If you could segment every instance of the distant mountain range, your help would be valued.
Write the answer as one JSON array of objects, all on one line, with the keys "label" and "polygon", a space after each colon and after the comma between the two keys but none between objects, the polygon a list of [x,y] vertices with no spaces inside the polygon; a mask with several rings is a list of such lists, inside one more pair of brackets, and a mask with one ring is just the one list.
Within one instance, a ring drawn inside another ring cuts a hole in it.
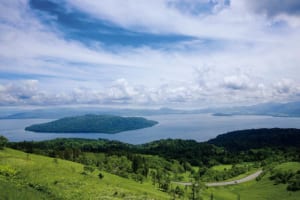
[{"label": "distant mountain range", "polygon": [[153,115],[176,114],[190,114],[211,113],[216,116],[248,115],[263,115],[281,117],[300,117],[300,102],[290,102],[288,103],[267,103],[248,106],[212,108],[201,109],[187,110],[173,109],[169,108],[151,109],[133,109],[111,108],[87,107],[69,108],[71,107],[59,108],[49,108],[29,110],[24,110],[20,111],[16,109],[11,110],[5,109],[0,109],[0,119],[26,119],[33,118],[56,119],[64,117],[84,115],[86,114],[109,115],[132,116],[149,116]]},{"label": "distant mountain range", "polygon": [[287,103],[269,103],[259,104],[251,106],[236,107],[228,108],[223,108],[215,111],[214,114],[216,116],[220,116],[241,115],[263,115],[279,117],[300,117],[300,102],[291,102]]},{"label": "distant mountain range", "polygon": [[43,119],[55,119],[65,117],[73,116],[77,116],[89,114],[104,115],[108,115],[131,116],[146,116],[166,114],[182,114],[205,113],[208,111],[204,110],[183,110],[166,108],[154,109],[133,109],[111,108],[88,107],[68,108],[49,108],[41,109],[29,110],[18,112],[14,109],[9,115],[7,110],[4,114],[0,115],[0,119],[28,119],[32,118],[32,119],[36,118]]}]

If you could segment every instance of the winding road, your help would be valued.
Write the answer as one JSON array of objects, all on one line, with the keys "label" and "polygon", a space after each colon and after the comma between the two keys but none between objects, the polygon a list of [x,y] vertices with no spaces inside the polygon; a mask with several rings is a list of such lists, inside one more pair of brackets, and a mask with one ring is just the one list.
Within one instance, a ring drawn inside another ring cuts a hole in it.
[{"label": "winding road", "polygon": [[[205,183],[206,186],[211,187],[220,186],[233,185],[242,183],[247,182],[253,180],[259,176],[263,171],[262,170],[258,170],[258,171],[246,177],[236,180],[229,181],[223,182],[217,182],[209,183]],[[173,183],[181,185],[183,185],[188,186],[193,184],[190,182],[173,182]]]}]

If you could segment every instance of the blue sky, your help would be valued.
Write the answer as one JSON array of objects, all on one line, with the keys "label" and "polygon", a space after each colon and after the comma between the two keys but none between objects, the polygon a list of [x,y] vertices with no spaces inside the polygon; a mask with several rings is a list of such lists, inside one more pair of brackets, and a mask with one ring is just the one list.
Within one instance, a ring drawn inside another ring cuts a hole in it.
[{"label": "blue sky", "polygon": [[96,42],[103,44],[108,48],[114,45],[116,49],[119,46],[128,46],[132,47],[147,46],[158,48],[164,48],[166,44],[192,40],[197,38],[190,36],[174,34],[156,34],[135,30],[129,30],[119,26],[106,20],[96,19],[89,15],[75,8],[71,9],[67,8],[67,4],[59,2],[55,2],[48,0],[32,0],[30,3],[30,7],[38,18],[40,18],[41,22],[47,25],[53,26],[58,29],[59,29],[66,39],[77,40],[89,46]]},{"label": "blue sky", "polygon": [[296,0],[283,1],[275,0],[252,1],[248,0],[130,0],[103,0],[99,1],[87,0],[12,0],[0,2],[0,106],[30,106],[85,105],[143,107],[159,107],[164,106],[186,108],[197,108],[213,106],[246,105],[274,101],[279,102],[298,101],[300,97],[300,13],[300,3]]}]

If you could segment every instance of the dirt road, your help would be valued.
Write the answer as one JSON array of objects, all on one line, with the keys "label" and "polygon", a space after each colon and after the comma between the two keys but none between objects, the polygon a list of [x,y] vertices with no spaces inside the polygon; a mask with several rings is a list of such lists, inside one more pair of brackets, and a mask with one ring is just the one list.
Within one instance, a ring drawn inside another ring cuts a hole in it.
[{"label": "dirt road", "polygon": [[[260,170],[248,176],[241,179],[229,181],[223,182],[217,182],[209,183],[205,183],[205,185],[209,187],[220,186],[233,185],[242,183],[247,182],[253,180],[259,176],[262,172],[262,170]],[[188,186],[193,184],[190,182],[173,182],[173,183],[183,185],[185,185]]]}]

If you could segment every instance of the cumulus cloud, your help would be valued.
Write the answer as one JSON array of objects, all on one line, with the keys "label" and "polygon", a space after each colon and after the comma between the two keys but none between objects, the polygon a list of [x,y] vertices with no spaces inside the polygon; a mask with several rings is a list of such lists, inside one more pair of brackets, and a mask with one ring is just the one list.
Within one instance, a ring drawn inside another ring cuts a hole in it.
[{"label": "cumulus cloud", "polygon": [[12,103],[12,104],[20,102],[25,102],[29,101],[37,96],[38,90],[37,86],[38,82],[37,80],[27,80],[22,82],[18,84],[11,83],[4,85],[0,85],[0,100],[3,105],[8,104]]},{"label": "cumulus cloud", "polygon": [[281,79],[273,84],[274,91],[273,94],[283,97],[284,97],[288,96],[293,98],[297,97],[300,93],[300,85],[298,84],[294,81],[290,79]]},{"label": "cumulus cloud", "polygon": [[234,90],[241,90],[248,89],[252,87],[253,87],[253,85],[250,80],[248,76],[244,75],[235,76],[234,74],[234,76],[230,76],[224,77],[224,84],[223,82],[224,87]]},{"label": "cumulus cloud", "polygon": [[281,94],[288,93],[290,92],[293,85],[291,81],[292,80],[284,79],[276,83],[275,84],[274,86],[277,92]]},{"label": "cumulus cloud", "polygon": [[130,85],[129,84],[127,80],[123,79],[117,79],[109,89],[108,94],[108,98],[112,100],[112,101],[121,102],[125,102],[130,100],[136,96],[138,95],[138,93],[135,88]]},{"label": "cumulus cloud", "polygon": [[238,76],[234,76],[226,77],[217,84],[208,84],[207,88],[200,87],[196,79],[191,82],[172,83],[164,84],[154,87],[149,87],[145,85],[135,85],[131,84],[124,78],[113,81],[108,87],[88,88],[74,88],[65,92],[44,91],[39,86],[39,81],[33,80],[27,80],[14,83],[9,83],[5,85],[0,85],[0,101],[2,106],[13,105],[59,105],[82,104],[105,105],[118,105],[163,106],[167,105],[172,106],[198,106],[202,107],[206,105],[220,105],[229,104],[234,102],[238,104],[248,104],[254,101],[260,101],[262,102],[274,100],[283,100],[287,97],[294,100],[300,93],[300,85],[290,80],[282,80],[271,85],[267,85],[250,82],[250,78],[242,75]]}]

